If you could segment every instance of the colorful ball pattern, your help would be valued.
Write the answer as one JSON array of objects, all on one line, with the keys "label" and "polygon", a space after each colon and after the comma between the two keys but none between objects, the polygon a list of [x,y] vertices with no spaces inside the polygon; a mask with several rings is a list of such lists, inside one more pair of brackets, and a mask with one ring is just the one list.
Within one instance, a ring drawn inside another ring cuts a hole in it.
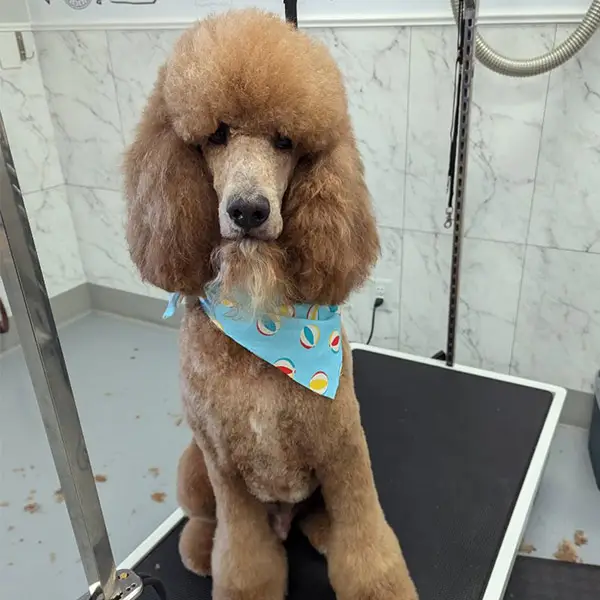
[{"label": "colorful ball pattern", "polygon": [[296,368],[294,364],[291,360],[286,358],[282,358],[273,363],[279,370],[293,379],[296,373]]},{"label": "colorful ball pattern", "polygon": [[312,391],[321,395],[325,394],[327,390],[328,386],[328,379],[327,374],[321,371],[317,371],[312,377],[309,383],[309,387]]},{"label": "colorful ball pattern", "polygon": [[303,327],[300,337],[300,342],[302,346],[306,349],[311,349],[315,347],[318,343],[320,338],[320,332],[319,328],[315,325],[308,325]]},{"label": "colorful ball pattern", "polygon": [[329,346],[333,352],[337,354],[340,350],[341,344],[341,337],[339,332],[337,331],[333,331],[329,339]]},{"label": "colorful ball pattern", "polygon": [[319,316],[319,312],[320,306],[318,305],[313,305],[308,309],[307,318],[310,320],[318,320]]},{"label": "colorful ball pattern", "polygon": [[256,326],[259,333],[265,336],[271,336],[275,335],[280,328],[281,324],[279,318],[274,315],[265,315],[257,320]]},{"label": "colorful ball pattern", "polygon": [[290,305],[283,305],[279,307],[279,315],[286,317],[290,317],[292,318],[296,316],[296,311],[294,306]]}]

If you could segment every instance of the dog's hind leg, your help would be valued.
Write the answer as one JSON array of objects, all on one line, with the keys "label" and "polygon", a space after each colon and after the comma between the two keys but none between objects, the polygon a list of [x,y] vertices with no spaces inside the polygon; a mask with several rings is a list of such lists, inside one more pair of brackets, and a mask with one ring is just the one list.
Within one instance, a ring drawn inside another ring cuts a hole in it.
[{"label": "dog's hind leg", "polygon": [[177,481],[179,503],[189,519],[180,535],[179,550],[183,564],[189,570],[201,576],[209,575],[211,571],[211,559],[216,522],[215,496],[207,472],[204,456],[197,443],[193,440],[181,456],[179,463]]}]

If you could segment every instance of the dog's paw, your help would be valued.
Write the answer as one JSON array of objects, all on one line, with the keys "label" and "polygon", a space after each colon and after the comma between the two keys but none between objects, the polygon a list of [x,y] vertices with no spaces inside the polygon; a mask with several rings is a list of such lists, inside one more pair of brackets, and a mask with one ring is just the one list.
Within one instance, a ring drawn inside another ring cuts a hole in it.
[{"label": "dog's paw", "polygon": [[216,580],[213,584],[212,599],[215,600],[284,600],[285,594],[285,590],[279,582],[271,581],[257,588],[245,589],[233,589],[220,586]]},{"label": "dog's paw", "polygon": [[355,582],[356,587],[351,596],[343,596],[344,600],[351,598],[354,600],[418,600],[418,595],[415,587],[408,573],[398,565],[399,569],[392,569],[382,573],[377,573],[375,578],[371,580],[362,587],[360,581]]},{"label": "dog's paw", "polygon": [[213,579],[212,600],[284,600],[287,587],[287,559],[283,546],[269,528],[266,537],[257,536],[254,540],[248,535],[240,537],[223,534],[224,530],[217,528],[212,559],[212,575]]},{"label": "dog's paw", "polygon": [[[388,565],[385,571],[375,564],[370,572],[366,571],[359,573],[348,574],[343,583],[334,586],[338,600],[418,600],[418,595],[415,587],[403,563]],[[378,559],[373,557],[375,561]]]},{"label": "dog's paw", "polygon": [[213,541],[216,525],[216,520],[212,519],[197,517],[191,517],[184,527],[179,540],[179,550],[183,565],[190,571],[201,576],[207,576],[211,574],[211,560],[213,545]]},{"label": "dog's paw", "polygon": [[418,595],[398,543],[392,531],[386,526],[384,535],[367,539],[363,536],[360,542],[339,545],[333,541],[329,558],[329,566],[331,582],[335,590],[338,600],[418,600]]}]

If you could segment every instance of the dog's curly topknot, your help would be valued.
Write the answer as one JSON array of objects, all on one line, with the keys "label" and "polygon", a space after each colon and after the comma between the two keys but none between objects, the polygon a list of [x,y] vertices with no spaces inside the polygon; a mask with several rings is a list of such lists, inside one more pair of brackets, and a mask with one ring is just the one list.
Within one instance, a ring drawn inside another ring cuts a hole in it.
[{"label": "dog's curly topknot", "polygon": [[282,206],[283,230],[277,242],[278,272],[284,272],[290,301],[342,303],[353,289],[364,281],[379,252],[378,239],[362,165],[351,128],[342,76],[325,46],[273,15],[254,10],[233,11],[205,19],[183,34],[166,65],[162,68],[138,128],[136,138],[125,155],[125,175],[128,210],[127,234],[132,257],[144,279],[163,289],[198,295],[215,275],[211,256],[221,244],[218,217],[218,204],[207,165],[195,146],[225,121],[252,135],[272,135],[277,132],[294,139],[304,154],[294,172]]},{"label": "dog's curly topknot", "polygon": [[243,124],[253,131],[279,132],[302,144],[310,151],[317,151],[340,140],[349,129],[344,88],[339,70],[325,46],[306,35],[298,32],[276,15],[251,9],[243,11],[232,11],[200,22],[181,37],[167,66],[164,96],[176,130],[182,138],[192,141],[212,133],[220,123]]}]

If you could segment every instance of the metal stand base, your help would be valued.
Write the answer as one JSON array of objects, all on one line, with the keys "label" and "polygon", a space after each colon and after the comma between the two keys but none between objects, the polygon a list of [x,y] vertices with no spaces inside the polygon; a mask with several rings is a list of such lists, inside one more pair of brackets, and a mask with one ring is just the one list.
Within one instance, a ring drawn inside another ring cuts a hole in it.
[{"label": "metal stand base", "polygon": [[[110,600],[134,600],[140,597],[143,593],[144,585],[142,578],[132,571],[127,569],[121,569],[116,572],[116,582],[113,594]],[[99,588],[97,592],[89,592],[78,599],[80,600],[106,600]]]}]

